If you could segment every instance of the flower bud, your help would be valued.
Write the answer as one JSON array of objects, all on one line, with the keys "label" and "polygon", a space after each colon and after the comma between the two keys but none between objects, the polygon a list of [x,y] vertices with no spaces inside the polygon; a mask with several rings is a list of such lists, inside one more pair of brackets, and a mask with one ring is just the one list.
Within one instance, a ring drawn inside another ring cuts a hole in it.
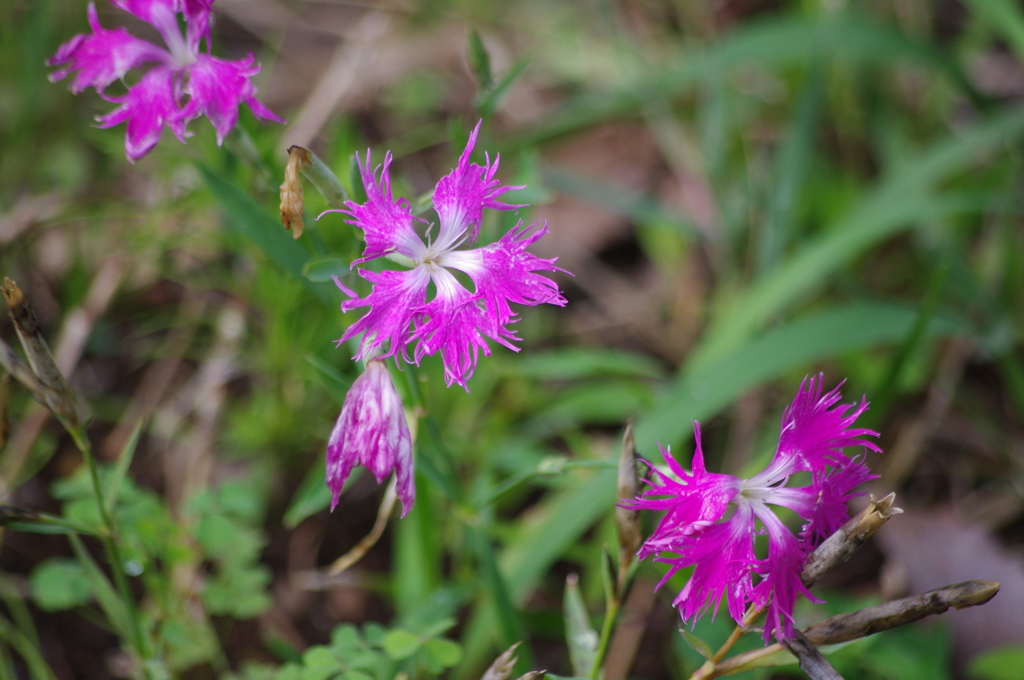
[{"label": "flower bud", "polygon": [[400,397],[396,391],[385,363],[379,360],[370,360],[363,374],[356,379],[346,397],[341,411],[328,442],[326,461],[326,482],[332,494],[332,511],[337,504],[340,492],[355,465],[364,465],[381,484],[394,470],[397,477],[396,492],[403,505],[403,518],[410,509],[415,499],[413,472],[412,439]]}]

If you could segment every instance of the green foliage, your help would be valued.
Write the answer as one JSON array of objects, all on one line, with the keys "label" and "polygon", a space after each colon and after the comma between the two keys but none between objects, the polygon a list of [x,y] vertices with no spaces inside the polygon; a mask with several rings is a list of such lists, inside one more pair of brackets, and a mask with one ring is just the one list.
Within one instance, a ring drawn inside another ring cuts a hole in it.
[{"label": "green foliage", "polygon": [[989,650],[978,655],[970,662],[968,669],[969,676],[976,680],[1021,680],[1024,676],[1024,645],[1007,645]]},{"label": "green foliage", "polygon": [[48,611],[63,610],[85,605],[92,600],[93,593],[88,574],[77,561],[64,558],[52,558],[38,564],[32,573],[30,582],[33,600],[42,609]]},{"label": "green foliage", "polygon": [[[285,664],[276,673],[275,680],[391,680],[398,669],[419,669],[434,677],[458,663],[462,655],[461,646],[451,641],[437,636],[444,631],[436,628],[424,635],[400,628],[386,629],[370,622],[360,629],[348,624],[335,628],[331,635],[331,644],[311,646],[302,655],[301,663]],[[443,627],[449,626],[455,622],[449,621]]]}]

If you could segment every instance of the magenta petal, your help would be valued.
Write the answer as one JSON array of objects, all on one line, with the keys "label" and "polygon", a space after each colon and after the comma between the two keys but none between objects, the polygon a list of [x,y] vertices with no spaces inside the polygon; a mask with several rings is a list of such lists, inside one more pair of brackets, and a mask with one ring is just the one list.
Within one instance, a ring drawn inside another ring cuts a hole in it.
[{"label": "magenta petal", "polygon": [[383,361],[369,361],[363,374],[353,383],[328,441],[326,460],[326,483],[332,494],[331,511],[337,505],[341,491],[354,466],[363,464],[381,484],[393,470],[396,474],[396,492],[403,505],[402,517],[410,510],[415,498],[413,467],[412,440],[400,398],[392,382],[386,366]]},{"label": "magenta petal", "polygon": [[416,261],[424,255],[426,247],[413,228],[414,219],[408,202],[404,199],[395,200],[392,195],[389,168],[393,158],[390,152],[385,154],[383,165],[377,168],[380,174],[379,181],[371,162],[371,155],[368,149],[364,163],[359,163],[360,173],[368,200],[363,205],[348,200],[344,209],[328,210],[320,215],[332,212],[341,212],[351,217],[346,222],[363,230],[366,245],[362,257],[352,263],[352,266],[396,252]]},{"label": "magenta petal", "polygon": [[[212,6],[213,0],[181,0],[181,10],[186,19],[187,29],[187,42],[190,50],[194,53],[198,53],[201,39],[205,38],[209,40],[210,34]],[[269,115],[265,117],[272,119]]]},{"label": "magenta petal", "polygon": [[205,114],[210,120],[216,130],[218,145],[237,123],[239,103],[246,103],[258,118],[284,122],[254,99],[257,91],[249,79],[259,72],[259,66],[253,66],[253,56],[235,61],[226,61],[205,55],[199,55],[194,64],[187,68],[188,78],[183,90],[190,98],[181,111],[180,118],[184,124]]},{"label": "magenta petal", "polygon": [[745,606],[752,588],[751,569],[756,560],[753,550],[753,514],[749,505],[741,505],[731,519],[711,526],[695,534],[681,538],[670,550],[679,553],[678,557],[659,558],[673,565],[673,571],[693,564],[694,569],[690,579],[674,601],[683,620],[687,621],[700,616],[710,607],[716,614],[723,594],[725,595],[730,615],[738,622],[742,621]]},{"label": "magenta petal", "polygon": [[440,351],[444,363],[446,384],[450,386],[455,382],[468,391],[466,383],[475,371],[479,353],[489,356],[490,349],[484,337],[492,339],[514,351],[519,351],[511,342],[518,339],[514,333],[502,327],[493,326],[477,301],[477,297],[465,288],[446,270],[440,269],[432,275],[437,291],[437,297],[417,312],[418,326],[413,338],[418,341],[415,356],[416,363],[423,357]]},{"label": "magenta petal", "polygon": [[530,227],[523,227],[520,223],[497,242],[477,250],[449,252],[438,259],[441,266],[452,267],[463,271],[473,280],[478,294],[483,298],[491,324],[496,327],[506,325],[514,315],[510,302],[531,306],[546,303],[563,306],[567,303],[554,281],[534,272],[543,271],[564,271],[554,265],[555,259],[541,259],[525,250],[548,232],[546,225],[530,234]]},{"label": "magenta petal", "polygon": [[456,168],[438,182],[433,197],[433,205],[440,219],[440,225],[437,243],[439,249],[446,250],[454,246],[469,226],[473,227],[471,242],[476,240],[484,208],[506,210],[519,208],[525,206],[507,204],[497,201],[497,197],[511,190],[524,188],[520,186],[500,186],[500,181],[494,178],[501,158],[497,157],[492,165],[487,157],[484,167],[469,161],[478,136],[482,121],[473,130]]},{"label": "magenta petal", "polygon": [[822,396],[823,375],[803,381],[793,402],[783,413],[781,432],[776,454],[767,469],[754,479],[761,480],[780,479],[799,471],[815,471],[830,465],[840,464],[849,460],[841,451],[844,447],[863,446],[877,452],[880,448],[874,443],[862,437],[868,436],[877,437],[879,433],[866,429],[855,429],[851,428],[856,419],[868,408],[868,404],[863,398],[859,405],[836,405],[841,397],[839,390],[843,383]]},{"label": "magenta petal", "polygon": [[110,99],[122,104],[109,114],[97,118],[100,128],[108,128],[127,121],[125,149],[129,161],[134,162],[148,153],[159,140],[165,123],[183,142],[186,133],[178,120],[178,110],[174,94],[176,71],[169,67],[159,66],[150,70],[124,97]]},{"label": "magenta petal", "polygon": [[[405,357],[406,347],[410,337],[414,313],[425,304],[427,287],[430,281],[429,274],[420,267],[409,271],[386,271],[378,273],[359,269],[358,274],[374,285],[373,291],[365,298],[343,302],[341,306],[343,313],[355,308],[366,306],[370,307],[369,311],[348,329],[338,341],[339,344],[358,334],[363,333],[357,358],[365,358],[378,351],[383,358],[400,353]],[[387,350],[383,351],[384,344],[388,345]]]},{"label": "magenta petal", "polygon": [[113,82],[122,78],[129,70],[146,62],[157,61],[167,62],[171,57],[166,51],[146,41],[132,36],[123,28],[107,30],[100,25],[94,3],[90,3],[87,10],[89,22],[93,31],[92,35],[77,35],[60,46],[57,51],[46,63],[51,66],[65,66],[48,76],[51,82],[61,80],[74,71],[78,71],[71,83],[70,90],[76,94],[92,86],[100,93]]},{"label": "magenta petal", "polygon": [[154,26],[163,22],[165,17],[172,17],[180,11],[180,0],[111,0],[112,4],[121,9]]},{"label": "magenta petal", "polygon": [[693,474],[686,474],[667,450],[662,449],[663,457],[678,481],[654,469],[650,486],[644,490],[640,497],[628,504],[631,508],[667,511],[652,534],[644,543],[639,552],[640,558],[665,550],[672,550],[671,546],[682,537],[696,534],[705,530],[723,517],[729,504],[740,491],[740,480],[730,475],[707,473],[704,468],[699,425],[694,423],[696,446],[693,462]]},{"label": "magenta petal", "polygon": [[805,547],[772,512],[766,510],[755,511],[767,530],[769,542],[769,553],[767,559],[758,563],[755,569],[763,578],[753,589],[752,600],[758,608],[768,607],[763,636],[766,645],[774,632],[777,640],[793,635],[793,620],[792,615],[797,595],[802,594],[812,601],[819,602],[802,583],[801,574],[806,555]]}]

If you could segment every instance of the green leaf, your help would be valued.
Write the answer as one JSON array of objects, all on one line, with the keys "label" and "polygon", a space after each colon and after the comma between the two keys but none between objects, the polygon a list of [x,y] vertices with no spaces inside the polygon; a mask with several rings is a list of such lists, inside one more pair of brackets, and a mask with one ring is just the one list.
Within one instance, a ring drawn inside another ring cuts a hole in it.
[{"label": "green leaf", "polygon": [[578,577],[572,573],[566,580],[563,602],[563,616],[566,634],[566,640],[573,673],[578,676],[589,677],[596,659],[598,635],[592,626],[578,584]]},{"label": "green leaf", "polygon": [[609,349],[568,348],[544,352],[535,352],[525,356],[516,356],[513,360],[505,361],[499,364],[498,369],[504,374],[549,380],[561,380],[570,381],[605,376],[649,378],[662,378],[665,372],[659,363],[648,356],[620,350]]},{"label": "green leaf", "polygon": [[84,570],[88,578],[92,592],[111,625],[122,637],[127,639],[132,628],[127,607],[104,573],[94,561],[76,534],[69,534],[68,538],[76,555],[78,562]]},{"label": "green leaf", "polygon": [[417,652],[423,642],[420,637],[408,631],[401,629],[392,629],[385,635],[382,646],[387,655],[394,660],[402,660],[408,658]]},{"label": "green leaf", "polygon": [[478,32],[475,29],[470,31],[469,38],[469,43],[468,56],[471,69],[476,77],[478,86],[481,91],[487,91],[491,89],[492,81],[492,75],[489,55]]},{"label": "green leaf", "polygon": [[[325,468],[322,460],[318,460],[310,469],[304,478],[292,499],[283,517],[283,523],[286,528],[292,529],[307,518],[329,507],[331,500],[331,493],[325,483]],[[365,468],[359,467],[353,470],[346,485],[359,476]]]},{"label": "green leaf", "polygon": [[225,215],[230,226],[261,249],[267,257],[283,271],[301,281],[325,304],[333,305],[335,301],[328,286],[311,281],[303,274],[310,254],[285,231],[282,225],[250,196],[230,182],[204,166],[200,165],[199,170]]},{"label": "green leaf", "polygon": [[708,644],[703,640],[684,628],[681,628],[680,631],[688,645],[708,661],[713,657],[714,653]]},{"label": "green leaf", "polygon": [[340,258],[334,257],[328,257],[310,260],[304,264],[302,271],[303,276],[309,280],[317,283],[332,281],[332,276],[341,276],[350,272],[349,263]]},{"label": "green leaf", "polygon": [[423,647],[423,653],[437,665],[443,669],[452,667],[458,664],[462,658],[462,650],[461,646],[454,642],[446,639],[433,639],[427,641]]},{"label": "green leaf", "polygon": [[992,197],[947,193],[935,195],[933,191],[942,180],[977,163],[978,158],[1024,135],[1024,108],[1014,108],[992,117],[969,131],[939,142],[916,158],[906,162],[836,224],[829,226],[777,268],[751,283],[748,289],[731,301],[723,313],[715,317],[699,347],[694,351],[689,363],[694,366],[706,364],[739,345],[753,332],[795,302],[820,287],[828,276],[868,249],[899,232],[922,223],[959,214],[984,211],[992,206]]},{"label": "green leaf", "polygon": [[134,427],[120,455],[106,484],[105,501],[107,511],[113,513],[120,493],[121,486],[133,459],[145,422],[141,418]]},{"label": "green leaf", "polygon": [[508,91],[515,82],[525,71],[529,63],[525,58],[515,63],[496,86],[491,90],[482,93],[482,96],[478,98],[477,110],[483,116],[490,116],[498,110]]},{"label": "green leaf", "polygon": [[1019,59],[1024,60],[1024,13],[1022,13],[1020,4],[1015,0],[966,0],[965,4],[969,5],[973,12],[981,17],[993,32],[1005,39],[1013,49]]},{"label": "green leaf", "polygon": [[92,600],[92,589],[89,576],[85,570],[77,561],[67,558],[51,558],[38,565],[33,571],[30,578],[31,591],[33,599],[40,608],[46,611],[59,611],[85,605]]},{"label": "green leaf", "polygon": [[358,630],[351,624],[345,624],[335,627],[331,634],[331,646],[340,652],[360,648],[361,640]]},{"label": "green leaf", "polygon": [[[918,316],[918,309],[908,305],[875,302],[854,304],[841,308],[809,313],[739,347],[708,365],[682,370],[659,400],[638,421],[636,429],[636,448],[642,452],[655,450],[658,443],[676,446],[689,436],[692,421],[706,418],[716,413],[748,390],[800,367],[810,367],[814,362],[846,353],[898,342],[906,337]],[[928,325],[927,337],[940,337],[971,332],[970,324],[947,314],[937,313]]]},{"label": "green leaf", "polygon": [[1024,645],[1017,645],[1004,646],[989,650],[975,657],[970,663],[968,669],[968,675],[975,680],[1024,680]]}]

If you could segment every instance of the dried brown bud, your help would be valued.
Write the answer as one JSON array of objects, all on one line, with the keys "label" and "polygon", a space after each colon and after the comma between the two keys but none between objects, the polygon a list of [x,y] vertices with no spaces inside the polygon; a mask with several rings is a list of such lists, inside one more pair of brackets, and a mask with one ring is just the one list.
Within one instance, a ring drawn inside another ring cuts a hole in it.
[{"label": "dried brown bud", "polygon": [[304,201],[304,192],[300,174],[301,169],[311,163],[310,151],[298,146],[293,146],[288,149],[289,156],[285,171],[284,181],[280,187],[280,211],[282,223],[286,230],[292,230],[294,239],[300,238],[304,229],[303,217]]},{"label": "dried brown bud", "polygon": [[516,642],[504,652],[495,659],[495,660],[482,676],[480,680],[508,680],[515,665],[518,659],[514,652],[522,642]]},{"label": "dried brown bud", "polygon": [[70,428],[77,428],[81,422],[74,394],[57,366],[34,313],[22,291],[13,281],[5,278],[2,294],[34,375],[38,380],[38,389],[28,380],[22,380],[15,368],[17,363],[11,360],[11,366],[4,367],[29,388],[35,398],[48,408],[63,422]]},{"label": "dried brown bud", "polygon": [[623,441],[618,470],[617,489],[618,504],[615,509],[615,520],[620,546],[619,554],[618,595],[622,594],[629,569],[643,540],[639,510],[622,507],[622,501],[631,501],[639,495],[640,479],[637,467],[637,457],[631,420],[627,421]]}]

